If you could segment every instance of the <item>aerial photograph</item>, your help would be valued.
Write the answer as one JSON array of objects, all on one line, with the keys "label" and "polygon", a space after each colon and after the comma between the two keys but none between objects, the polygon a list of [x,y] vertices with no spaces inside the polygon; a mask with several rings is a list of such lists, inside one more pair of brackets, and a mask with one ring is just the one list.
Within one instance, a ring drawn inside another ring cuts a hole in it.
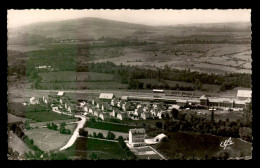
[{"label": "aerial photograph", "polygon": [[162,160],[252,160],[252,90],[251,9],[196,9],[181,10],[173,9],[115,9],[88,9],[80,10],[54,9],[50,10],[40,9],[28,9],[20,10],[8,9],[7,14],[7,72],[7,113],[8,117],[7,124],[8,160]]}]

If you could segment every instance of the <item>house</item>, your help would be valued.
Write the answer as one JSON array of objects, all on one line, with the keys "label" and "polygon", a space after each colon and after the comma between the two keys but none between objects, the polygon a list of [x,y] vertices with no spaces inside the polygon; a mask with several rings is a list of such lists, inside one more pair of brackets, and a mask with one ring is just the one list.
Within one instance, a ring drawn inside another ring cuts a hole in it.
[{"label": "house", "polygon": [[136,116],[140,116],[141,114],[142,112],[143,114],[143,108],[141,107],[137,108],[139,109],[135,109],[134,114]]},{"label": "house", "polygon": [[138,104],[136,107],[136,109],[140,108],[144,108],[146,106],[143,104]]},{"label": "house", "polygon": [[58,106],[52,106],[52,111],[58,111]]},{"label": "house", "polygon": [[90,109],[89,107],[88,112],[93,115],[93,111],[94,111],[91,107]]},{"label": "house", "polygon": [[108,119],[110,116],[108,113],[100,113],[99,116],[102,120]]},{"label": "house", "polygon": [[117,119],[122,120],[127,119],[127,113],[123,112],[117,114]]},{"label": "house", "polygon": [[245,100],[252,97],[252,91],[250,90],[238,90],[237,93],[237,99],[241,100]]},{"label": "house", "polygon": [[92,105],[95,105],[95,100],[93,98],[91,102],[92,102]]},{"label": "house", "polygon": [[151,114],[148,112],[144,112],[142,113],[141,114],[141,118],[144,120],[151,118]]},{"label": "house", "polygon": [[125,101],[121,100],[117,102],[117,107],[121,108],[123,106],[124,102]]},{"label": "house", "polygon": [[136,129],[136,128],[134,129],[130,129],[129,132],[129,145],[131,145],[133,147],[145,146],[146,145],[145,140],[145,129],[143,128]]},{"label": "house", "polygon": [[101,93],[99,97],[99,99],[106,100],[112,100],[114,98],[114,94],[110,93]]},{"label": "house", "polygon": [[89,112],[89,108],[87,104],[86,104],[82,106],[83,111],[85,112]]},{"label": "house", "polygon": [[151,115],[151,116],[156,117],[158,116],[156,115],[160,112],[159,111],[158,109],[153,109],[150,111]]},{"label": "house", "polygon": [[33,98],[30,98],[29,102],[30,100],[30,104],[39,104],[39,102],[35,97],[31,97]]},{"label": "house", "polygon": [[110,106],[111,105],[106,102],[104,102],[101,107],[102,111],[112,111],[112,107]]},{"label": "house", "polygon": [[64,94],[64,92],[63,91],[59,91],[57,94],[57,96],[63,96]]},{"label": "house", "polygon": [[122,105],[122,109],[125,111],[132,109],[131,108],[131,103],[130,102],[126,102]]},{"label": "house", "polygon": [[161,112],[157,113],[157,117],[160,119],[161,119],[168,116],[169,118],[169,113],[165,111],[159,111]]},{"label": "house", "polygon": [[94,112],[94,116],[99,117],[100,113],[103,113],[99,110],[95,110]]},{"label": "house", "polygon": [[111,106],[117,106],[118,100],[114,98],[111,100]]},{"label": "house", "polygon": [[122,112],[118,109],[116,108],[114,108],[112,112],[111,111],[110,116],[115,117],[117,117],[117,113],[118,114]]}]

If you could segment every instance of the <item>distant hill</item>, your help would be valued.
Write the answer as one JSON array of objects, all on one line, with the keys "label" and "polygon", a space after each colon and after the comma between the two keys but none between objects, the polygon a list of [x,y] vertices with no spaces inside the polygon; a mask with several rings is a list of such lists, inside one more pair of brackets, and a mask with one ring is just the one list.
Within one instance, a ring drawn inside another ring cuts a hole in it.
[{"label": "distant hill", "polygon": [[9,35],[13,36],[15,32],[26,33],[39,36],[43,36],[47,38],[64,39],[74,38],[79,39],[85,39],[105,37],[112,38],[120,38],[137,36],[144,36],[149,34],[149,36],[156,36],[175,35],[184,30],[188,30],[192,29],[198,31],[241,31],[250,31],[251,26],[249,22],[247,23],[220,23],[198,24],[179,25],[167,26],[150,26],[130,23],[118,21],[102,19],[98,18],[84,18],[68,20],[64,21],[52,22],[45,22],[32,24],[16,28],[9,29]]}]

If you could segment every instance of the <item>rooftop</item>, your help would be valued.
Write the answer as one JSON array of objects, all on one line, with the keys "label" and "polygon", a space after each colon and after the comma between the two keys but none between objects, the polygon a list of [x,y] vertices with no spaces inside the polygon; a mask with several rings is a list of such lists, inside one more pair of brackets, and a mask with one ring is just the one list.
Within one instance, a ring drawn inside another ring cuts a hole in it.
[{"label": "rooftop", "polygon": [[251,98],[252,94],[252,91],[250,90],[238,90],[237,95],[237,97],[240,97]]},{"label": "rooftop", "polygon": [[110,93],[101,93],[99,97],[99,99],[112,99],[114,96],[114,94]]}]

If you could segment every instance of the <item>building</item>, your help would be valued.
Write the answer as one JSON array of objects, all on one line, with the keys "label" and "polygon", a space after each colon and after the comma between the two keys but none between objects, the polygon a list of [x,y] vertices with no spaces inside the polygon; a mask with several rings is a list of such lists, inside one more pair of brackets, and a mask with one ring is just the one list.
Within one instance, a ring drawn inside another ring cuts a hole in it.
[{"label": "building", "polygon": [[33,98],[30,98],[29,102],[30,100],[30,104],[39,104],[39,102],[35,97],[31,97]]},{"label": "building", "polygon": [[204,106],[208,106],[209,104],[209,99],[204,95],[199,98],[200,102],[200,105]]},{"label": "building", "polygon": [[151,114],[148,112],[144,112],[141,114],[141,118],[144,120],[151,118]]},{"label": "building", "polygon": [[99,116],[102,120],[108,119],[110,117],[108,113],[100,113]]},{"label": "building", "polygon": [[162,134],[157,135],[154,139],[155,142],[160,142],[163,138],[168,137],[166,135],[162,133]]},{"label": "building", "polygon": [[64,92],[62,91],[60,91],[56,94],[59,96],[63,96],[64,94]]},{"label": "building", "polygon": [[247,99],[252,97],[252,91],[250,90],[238,90],[237,93],[237,99],[242,100],[247,100]]},{"label": "building", "polygon": [[127,113],[123,112],[122,113],[118,113],[117,115],[117,119],[122,120],[128,119],[127,118]]},{"label": "building", "polygon": [[153,92],[156,93],[164,93],[164,90],[154,89],[153,88]]},{"label": "building", "polygon": [[106,100],[112,100],[114,98],[114,94],[110,93],[101,93],[99,97],[99,99]]},{"label": "building", "polygon": [[115,119],[120,112],[121,114],[121,111],[119,109],[115,108],[114,108],[112,112],[111,111],[110,116],[115,117]]},{"label": "building", "polygon": [[145,129],[143,128],[136,129],[136,128],[134,129],[130,129],[129,132],[129,145],[131,145],[133,147],[144,146],[146,145],[145,140]]}]

